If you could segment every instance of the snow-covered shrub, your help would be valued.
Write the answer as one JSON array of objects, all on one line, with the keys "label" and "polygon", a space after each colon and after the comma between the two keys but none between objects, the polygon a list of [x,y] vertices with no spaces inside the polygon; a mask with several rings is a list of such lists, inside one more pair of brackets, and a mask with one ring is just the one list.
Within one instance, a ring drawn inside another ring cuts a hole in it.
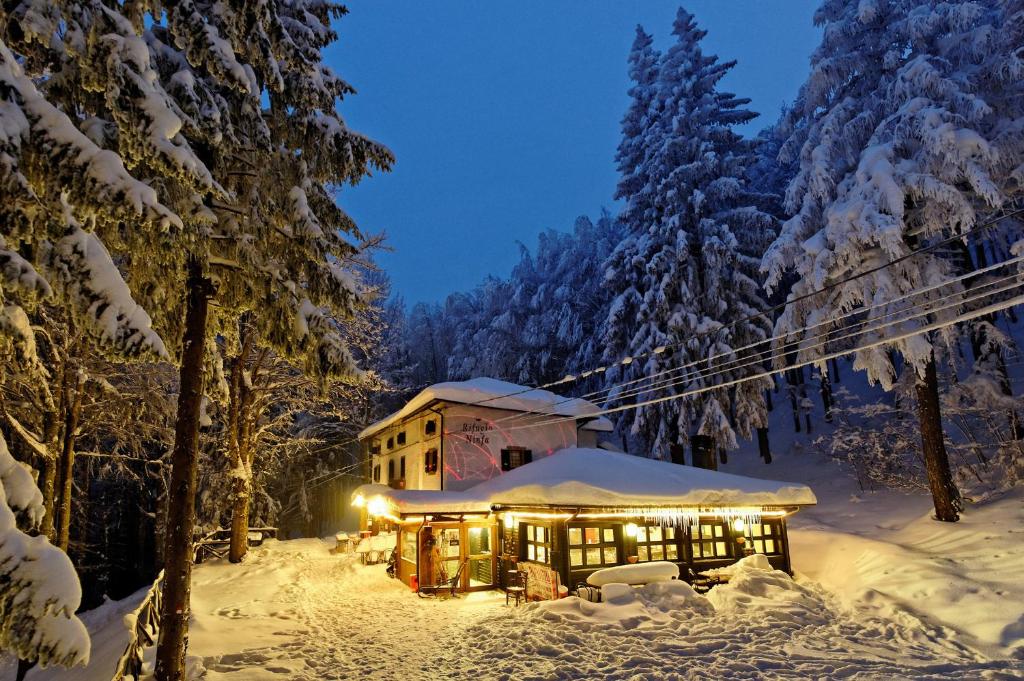
[{"label": "snow-covered shrub", "polygon": [[834,429],[827,435],[818,438],[815,443],[824,449],[838,462],[851,465],[862,488],[872,488],[876,485],[885,487],[927,490],[928,484],[920,447],[920,432],[916,415],[912,410],[911,396],[905,393],[894,400],[889,396],[876,401],[867,402],[842,387],[836,392],[838,406],[833,408]]},{"label": "snow-covered shrub", "polygon": [[44,515],[43,498],[28,470],[10,455],[5,441],[0,436],[0,648],[11,651],[22,659],[37,660],[42,665],[58,664],[67,666],[88,663],[90,642],[85,626],[75,615],[81,600],[81,589],[70,559],[43,536],[30,536],[18,528],[16,514],[31,526],[38,525]]}]

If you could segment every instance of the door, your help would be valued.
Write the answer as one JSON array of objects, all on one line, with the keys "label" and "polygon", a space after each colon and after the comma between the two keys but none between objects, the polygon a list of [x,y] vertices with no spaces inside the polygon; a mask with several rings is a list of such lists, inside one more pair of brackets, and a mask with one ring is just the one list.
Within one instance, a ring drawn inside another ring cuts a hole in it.
[{"label": "door", "polygon": [[471,590],[493,588],[495,581],[495,557],[494,553],[495,537],[495,526],[490,523],[464,523],[464,538],[465,550],[463,555],[464,559],[468,561],[466,567],[466,576],[463,582],[464,588]]}]

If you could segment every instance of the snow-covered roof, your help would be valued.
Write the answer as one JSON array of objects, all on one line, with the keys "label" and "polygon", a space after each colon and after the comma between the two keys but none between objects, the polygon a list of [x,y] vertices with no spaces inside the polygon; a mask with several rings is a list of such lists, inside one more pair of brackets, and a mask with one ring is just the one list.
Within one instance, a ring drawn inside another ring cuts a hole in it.
[{"label": "snow-covered roof", "polygon": [[799,506],[816,504],[816,497],[808,486],[798,483],[764,480],[687,466],[598,449],[568,448],[527,464],[463,491],[394,490],[380,485],[365,486],[358,491],[366,498],[378,494],[384,497],[398,513],[479,513],[489,511],[496,507],[528,506],[643,508],[660,507],[732,507]]},{"label": "snow-covered roof", "polygon": [[[420,392],[399,410],[367,427],[358,435],[359,439],[364,439],[412,415],[433,402],[439,401],[521,412],[531,412],[561,416],[583,416],[600,410],[592,403],[578,398],[567,398],[545,390],[535,389],[487,377],[478,377],[467,381],[439,383],[428,387]],[[600,417],[585,424],[582,428],[610,433],[614,425],[606,418]]]}]

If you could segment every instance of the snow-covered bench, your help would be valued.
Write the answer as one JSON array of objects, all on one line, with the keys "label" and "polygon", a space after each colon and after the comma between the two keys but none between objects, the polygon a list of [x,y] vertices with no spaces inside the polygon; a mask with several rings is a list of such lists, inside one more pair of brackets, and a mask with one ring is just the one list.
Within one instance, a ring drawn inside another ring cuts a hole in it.
[{"label": "snow-covered bench", "polygon": [[587,577],[587,583],[592,586],[601,587],[610,583],[622,583],[632,585],[642,585],[650,583],[678,579],[679,575],[679,567],[674,563],[665,561],[650,562],[631,564],[599,569]]},{"label": "snow-covered bench", "polygon": [[676,564],[665,561],[655,561],[653,562],[632,564],[600,569],[588,576],[586,583],[577,585],[576,593],[579,597],[592,602],[601,602],[603,587],[611,584],[627,586],[641,586],[649,583],[674,580],[679,578],[679,569]]}]

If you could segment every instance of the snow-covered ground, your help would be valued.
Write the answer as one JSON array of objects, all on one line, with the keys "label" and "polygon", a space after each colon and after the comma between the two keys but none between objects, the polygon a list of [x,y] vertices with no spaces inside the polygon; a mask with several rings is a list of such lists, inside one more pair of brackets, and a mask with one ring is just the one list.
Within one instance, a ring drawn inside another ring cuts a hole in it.
[{"label": "snow-covered ground", "polygon": [[[446,678],[519,679],[1024,679],[1024,489],[978,504],[969,503],[959,524],[931,521],[931,502],[926,494],[860,490],[854,478],[816,451],[805,436],[788,435],[785,410],[773,425],[775,463],[766,466],[751,451],[740,451],[724,468],[728,472],[810,484],[820,503],[791,517],[790,534],[795,581],[780,573],[750,572],[701,598],[680,584],[620,592],[609,603],[593,604],[574,599],[508,608],[499,592],[479,593],[452,600],[424,600],[384,574],[384,566],[360,566],[347,556],[330,554],[328,542],[314,539],[275,542],[253,549],[241,565],[213,562],[195,568],[190,649],[193,677],[217,681],[270,681],[357,678],[406,680]],[[31,672],[29,681],[104,680],[126,638],[120,616],[134,606],[131,598],[82,616],[94,638],[93,660],[88,670]]]},{"label": "snow-covered ground", "polygon": [[423,600],[386,576],[382,566],[359,566],[348,557],[329,554],[327,543],[315,540],[273,542],[254,551],[243,565],[215,564],[200,566],[196,572],[191,653],[200,658],[209,681],[367,678],[392,679],[479,678],[483,679],[820,678],[1017,678],[1024,673],[1024,661],[981,650],[962,639],[953,629],[922,621],[911,612],[879,604],[877,598],[853,605],[815,580],[762,572],[715,589],[708,599],[690,592],[683,584],[655,586],[617,596],[611,603],[593,604],[573,598],[537,605],[508,607],[497,593],[481,593],[453,600]]}]

